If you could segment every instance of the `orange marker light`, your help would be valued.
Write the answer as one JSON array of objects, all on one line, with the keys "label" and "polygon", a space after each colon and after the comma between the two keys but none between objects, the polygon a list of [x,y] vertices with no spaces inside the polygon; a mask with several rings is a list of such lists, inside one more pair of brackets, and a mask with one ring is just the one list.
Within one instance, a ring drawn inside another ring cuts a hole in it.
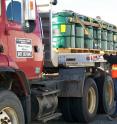
[{"label": "orange marker light", "polygon": [[33,10],[33,1],[30,1],[30,9]]}]

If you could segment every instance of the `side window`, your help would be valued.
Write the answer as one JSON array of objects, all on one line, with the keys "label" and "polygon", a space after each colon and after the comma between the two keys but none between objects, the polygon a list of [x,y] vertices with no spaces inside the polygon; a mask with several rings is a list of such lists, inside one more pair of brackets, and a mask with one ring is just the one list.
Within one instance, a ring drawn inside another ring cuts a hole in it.
[{"label": "side window", "polygon": [[1,15],[1,0],[0,1],[0,17]]},{"label": "side window", "polygon": [[21,23],[21,0],[6,0],[6,12],[7,18],[9,21],[13,21],[19,23]]}]

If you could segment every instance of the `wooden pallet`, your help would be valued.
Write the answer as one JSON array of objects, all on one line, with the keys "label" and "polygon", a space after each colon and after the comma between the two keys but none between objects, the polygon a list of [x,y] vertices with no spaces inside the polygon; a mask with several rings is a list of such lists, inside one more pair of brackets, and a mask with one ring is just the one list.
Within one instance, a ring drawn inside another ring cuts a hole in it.
[{"label": "wooden pallet", "polygon": [[104,50],[94,49],[80,48],[58,48],[53,50],[56,51],[58,53],[88,53],[101,54],[117,54],[117,51],[113,50]]},{"label": "wooden pallet", "polygon": [[104,50],[105,54],[116,54],[117,56],[117,51],[115,50],[105,50],[105,52]]}]

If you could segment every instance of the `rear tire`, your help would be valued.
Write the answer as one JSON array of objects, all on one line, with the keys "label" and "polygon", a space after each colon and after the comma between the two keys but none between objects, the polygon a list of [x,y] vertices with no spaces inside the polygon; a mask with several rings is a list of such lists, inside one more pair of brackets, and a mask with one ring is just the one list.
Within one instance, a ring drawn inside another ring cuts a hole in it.
[{"label": "rear tire", "polygon": [[9,123],[14,124],[25,124],[24,115],[21,103],[20,102],[16,95],[10,91],[0,91],[0,124],[2,123],[5,124]]},{"label": "rear tire", "polygon": [[106,75],[105,78],[103,89],[103,105],[104,109],[107,114],[110,114],[114,112],[114,105],[115,107],[114,102],[114,83],[111,77],[112,76]]},{"label": "rear tire", "polygon": [[102,75],[101,77],[95,78],[96,84],[97,84],[98,92],[98,100],[99,98],[98,107],[98,113],[106,113],[104,112],[103,101],[103,89],[104,81],[104,77]]},{"label": "rear tire", "polygon": [[114,109],[114,105],[115,107],[114,102],[114,84],[112,79],[110,75],[104,75],[95,79],[98,89],[99,97],[98,114],[99,113],[109,113],[107,114],[113,113]]},{"label": "rear tire", "polygon": [[70,106],[70,102],[71,102],[69,97],[62,97],[60,98],[59,99],[59,106],[63,116],[63,119],[68,122],[73,122],[72,113],[71,115]]},{"label": "rear tire", "polygon": [[89,79],[86,79],[84,86],[83,93],[83,97],[81,98],[73,98],[71,108],[72,116],[73,116],[75,121],[80,122],[88,122],[92,120],[93,120],[96,114],[98,106],[98,92],[95,82],[92,78],[87,78]]}]

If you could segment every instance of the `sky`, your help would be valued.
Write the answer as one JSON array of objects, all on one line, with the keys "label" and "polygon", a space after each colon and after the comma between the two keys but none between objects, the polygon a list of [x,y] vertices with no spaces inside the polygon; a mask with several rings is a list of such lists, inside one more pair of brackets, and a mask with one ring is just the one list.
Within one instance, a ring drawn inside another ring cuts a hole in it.
[{"label": "sky", "polygon": [[[80,14],[81,14],[91,17],[95,18],[96,16],[100,16],[102,20],[104,20],[117,26],[117,0],[58,0],[58,4],[55,6],[53,8],[54,11],[68,10],[72,10]],[[42,1],[49,1],[47,0],[37,0],[37,4],[38,4]]]}]

